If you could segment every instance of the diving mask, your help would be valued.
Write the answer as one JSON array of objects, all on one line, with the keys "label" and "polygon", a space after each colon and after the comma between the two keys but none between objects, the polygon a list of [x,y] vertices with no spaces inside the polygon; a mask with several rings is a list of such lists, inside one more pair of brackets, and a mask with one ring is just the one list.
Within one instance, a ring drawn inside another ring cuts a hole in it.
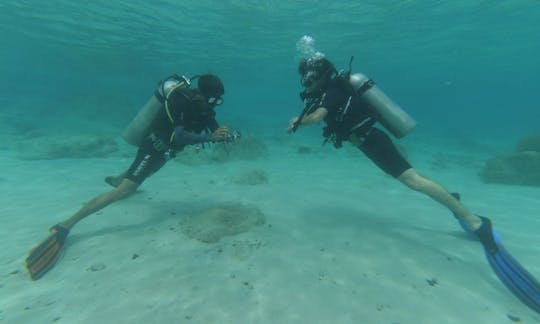
[{"label": "diving mask", "polygon": [[209,105],[216,106],[222,105],[224,101],[223,98],[219,97],[209,97],[207,101]]}]

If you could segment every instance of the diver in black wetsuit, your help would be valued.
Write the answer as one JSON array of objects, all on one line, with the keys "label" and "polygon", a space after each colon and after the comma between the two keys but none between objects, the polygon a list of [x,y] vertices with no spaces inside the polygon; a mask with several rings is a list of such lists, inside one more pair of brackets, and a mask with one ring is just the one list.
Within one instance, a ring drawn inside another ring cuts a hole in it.
[{"label": "diver in black wetsuit", "polygon": [[158,170],[172,157],[186,146],[205,142],[225,140],[229,138],[229,133],[226,127],[220,128],[215,118],[214,108],[223,103],[224,87],[218,77],[211,75],[203,75],[199,77],[198,89],[185,88],[181,87],[174,90],[167,98],[169,110],[161,109],[150,126],[149,134],[140,141],[136,158],[127,171],[115,177],[110,176],[104,180],[112,186],[118,187],[125,178],[139,185],[149,176]]},{"label": "diver in black wetsuit", "polygon": [[301,60],[299,67],[301,81],[304,91],[300,94],[306,105],[301,115],[290,120],[288,127],[288,132],[294,132],[299,126],[316,124],[324,120],[326,124],[323,134],[327,141],[332,141],[337,148],[341,147],[343,141],[348,141],[359,149],[381,169],[410,188],[423,193],[450,209],[465,231],[475,236],[483,245],[486,258],[495,273],[501,281],[513,294],[534,311],[540,314],[540,282],[521,265],[504,247],[489,218],[473,214],[462,205],[457,193],[450,194],[441,186],[435,182],[420,175],[398,151],[386,132],[373,126],[378,122],[399,138],[407,133],[414,126],[400,110],[375,86],[373,81],[360,74],[352,75],[348,72],[338,73],[332,63],[321,54]]},{"label": "diver in black wetsuit", "polygon": [[[135,192],[145,179],[158,170],[172,157],[186,146],[206,142],[222,142],[232,140],[233,136],[226,127],[220,127],[216,121],[214,108],[223,103],[224,87],[221,81],[217,76],[210,74],[198,76],[198,86],[194,89],[179,86],[170,91],[165,98],[158,98],[167,103],[167,109],[160,109],[138,144],[138,152],[133,162],[127,171],[116,177],[108,177],[104,180],[114,187],[113,190],[95,197],[69,218],[59,223],[51,228],[49,237],[43,241],[31,251],[26,264],[32,278],[37,280],[50,269],[57,261],[63,250],[65,240],[72,227],[82,219],[116,201],[124,198]],[[155,96],[159,97],[160,93],[156,92]]]},{"label": "diver in black wetsuit", "polygon": [[378,115],[368,102],[362,100],[350,83],[348,73],[338,73],[331,61],[322,56],[302,60],[299,65],[299,72],[304,90],[300,95],[306,106],[301,116],[292,118],[288,126],[288,132],[294,132],[299,126],[317,124],[323,120],[326,124],[323,133],[325,141],[331,141],[337,148],[341,147],[343,141],[348,141],[358,148],[382,170],[412,189],[424,193],[445,206],[461,218],[475,231],[481,224],[481,219],[469,211],[456,199],[437,183],[420,175],[398,151],[386,132],[373,126],[379,121]]},{"label": "diver in black wetsuit", "polygon": [[132,194],[146,178],[158,170],[166,163],[168,159],[188,145],[209,142],[216,142],[227,141],[230,137],[229,130],[225,127],[220,127],[216,121],[214,108],[223,103],[224,87],[220,79],[216,76],[208,74],[199,77],[197,89],[178,88],[169,95],[170,118],[165,110],[160,110],[151,126],[149,135],[141,142],[135,159],[127,171],[116,177],[107,177],[105,181],[114,186],[115,190],[97,197],[91,201],[73,216],[59,225],[69,230],[78,221],[112,202]]}]

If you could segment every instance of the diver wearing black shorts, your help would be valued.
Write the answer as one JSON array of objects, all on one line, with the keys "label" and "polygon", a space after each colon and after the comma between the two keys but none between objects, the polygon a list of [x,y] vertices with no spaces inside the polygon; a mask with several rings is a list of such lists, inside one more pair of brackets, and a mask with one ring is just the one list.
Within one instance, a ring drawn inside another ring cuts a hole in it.
[{"label": "diver wearing black shorts", "polygon": [[[148,123],[143,127],[135,127],[136,131],[131,135],[136,135],[138,147],[137,155],[128,170],[117,176],[110,176],[104,180],[115,189],[96,196],[71,216],[55,225],[50,230],[50,235],[31,251],[25,263],[32,279],[37,280],[53,267],[60,258],[64,248],[64,244],[70,231],[79,221],[109,205],[132,194],[146,178],[161,168],[167,160],[188,145],[207,142],[223,142],[232,140],[227,127],[220,127],[216,121],[214,108],[223,102],[224,87],[221,81],[217,76],[210,74],[199,75],[197,88],[181,87],[184,83],[178,82],[168,93],[156,91],[149,103],[155,102],[158,106],[144,106],[158,109],[155,115],[146,115]],[[166,87],[162,81],[162,90]],[[184,78],[185,83],[191,81]]]},{"label": "diver wearing black shorts", "polygon": [[374,81],[359,73],[351,74],[352,57],[349,66],[349,71],[338,73],[333,64],[313,47],[313,39],[304,35],[298,48],[304,56],[299,65],[298,71],[301,77],[301,83],[305,90],[300,95],[304,103],[304,109],[300,116],[291,118],[287,131],[294,132],[301,125],[317,124],[323,120],[326,124],[323,134],[325,142],[330,141],[338,148],[342,146],[342,141],[349,141],[358,148],[381,169],[411,189],[423,193],[450,210],[465,231],[475,236],[482,244],[489,263],[496,274],[508,289],[525,304],[540,314],[540,283],[505,250],[489,219],[485,217],[480,217],[472,213],[459,201],[459,193],[450,194],[439,184],[418,173],[398,151],[385,131],[373,127],[379,121],[383,127],[398,138],[403,137],[417,124],[377,86]]},{"label": "diver wearing black shorts", "polygon": [[[421,192],[448,208],[462,221],[472,228],[478,228],[481,223],[480,218],[470,212],[454,197],[439,184],[419,174],[399,152],[386,132],[374,126],[379,121],[384,127],[398,137],[407,133],[414,125],[401,118],[394,119],[400,124],[390,122],[391,118],[399,115],[399,111],[390,105],[391,100],[384,95],[374,84],[372,80],[365,78],[364,82],[356,82],[350,71],[339,73],[328,59],[321,55],[316,55],[301,60],[298,69],[304,91],[299,95],[304,102],[304,109],[300,116],[292,118],[289,123],[288,132],[295,132],[300,125],[308,125],[317,124],[324,120],[326,126],[323,131],[324,143],[331,141],[337,149],[341,147],[343,141],[348,141],[358,148],[382,170],[396,179],[411,189]],[[395,115],[384,115],[385,108],[389,111]],[[357,80],[363,80],[356,73]]]},{"label": "diver wearing black shorts", "polygon": [[223,89],[222,84],[213,85],[212,93],[207,97],[217,99],[211,104],[207,103],[206,97],[197,89],[178,88],[167,98],[169,110],[161,109],[151,125],[151,132],[139,145],[136,157],[127,171],[116,177],[107,177],[104,181],[116,187],[124,178],[132,181],[139,185],[147,178],[164,166],[167,161],[187,145],[207,142],[211,140],[211,134],[219,128],[218,122],[216,121],[214,107],[222,102]]},{"label": "diver wearing black shorts", "polygon": [[330,141],[337,148],[341,147],[343,141],[348,141],[358,148],[381,169],[411,189],[424,193],[433,199],[451,210],[462,223],[473,229],[478,228],[482,222],[480,218],[470,212],[454,197],[439,184],[419,174],[399,152],[386,132],[374,126],[378,121],[388,130],[398,137],[403,136],[415,126],[400,114],[400,110],[391,105],[391,100],[384,95],[374,84],[372,80],[366,78],[362,79],[360,74],[351,75],[350,71],[345,73],[338,73],[333,64],[322,55],[316,55],[311,57],[302,59],[298,69],[304,89],[300,96],[304,103],[304,109],[300,116],[291,118],[288,127],[288,132],[295,132],[300,125],[313,125],[324,121],[326,125],[323,132],[324,142]]},{"label": "diver wearing black shorts", "polygon": [[[331,77],[326,81],[325,87],[312,92],[304,91],[300,95],[306,105],[307,114],[315,113],[319,109],[324,109],[324,116],[320,116],[326,123],[323,133],[326,142],[330,141],[338,148],[342,147],[342,141],[348,141],[357,147],[384,172],[396,178],[412,167],[409,163],[399,152],[388,135],[384,131],[374,127],[378,120],[376,115],[367,102],[362,101],[344,78],[338,75]],[[315,67],[323,70],[317,73],[320,77],[326,73],[333,73],[333,65],[329,64],[325,65],[326,61],[322,61]],[[307,75],[311,72],[301,65],[301,74]]]}]

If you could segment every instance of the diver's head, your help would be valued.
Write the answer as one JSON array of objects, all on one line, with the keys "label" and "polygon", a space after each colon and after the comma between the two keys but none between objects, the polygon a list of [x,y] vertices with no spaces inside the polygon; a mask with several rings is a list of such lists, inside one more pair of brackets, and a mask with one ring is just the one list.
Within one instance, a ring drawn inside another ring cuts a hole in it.
[{"label": "diver's head", "polygon": [[224,95],[224,87],[222,81],[216,76],[212,74],[206,74],[199,76],[197,86],[202,95],[205,97],[209,105],[213,107],[222,104],[223,102],[222,96]]},{"label": "diver's head", "polygon": [[336,70],[332,62],[331,62],[323,56],[317,56],[315,57],[302,59],[299,64],[298,71],[301,77],[301,84],[305,89],[305,93],[313,93],[322,90],[328,83],[336,72]]}]

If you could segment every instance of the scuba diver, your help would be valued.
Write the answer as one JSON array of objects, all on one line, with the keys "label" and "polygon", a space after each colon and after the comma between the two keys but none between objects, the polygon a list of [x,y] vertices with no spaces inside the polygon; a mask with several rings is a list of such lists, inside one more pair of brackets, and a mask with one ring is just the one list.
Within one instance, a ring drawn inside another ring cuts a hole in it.
[{"label": "scuba diver", "polygon": [[[338,72],[331,61],[326,58],[322,53],[311,51],[311,56],[301,58],[298,70],[303,91],[299,94],[304,103],[304,108],[300,116],[290,119],[287,130],[291,134],[301,126],[314,125],[324,121],[325,125],[323,132],[324,142],[332,142],[336,148],[340,148],[343,142],[349,142],[361,151],[382,170],[411,189],[425,194],[452,211],[464,230],[478,239],[483,245],[488,262],[501,281],[523,302],[535,311],[540,313],[540,283],[522,267],[506,250],[488,218],[474,215],[461,204],[458,193],[449,193],[439,184],[419,174],[396,148],[385,129],[398,138],[403,137],[413,129],[416,124],[413,119],[381,91],[374,81],[364,75],[351,72],[350,65],[348,71]],[[381,124],[384,128],[376,127],[377,123]]]},{"label": "scuba diver", "polygon": [[[114,202],[127,197],[136,191],[145,179],[160,169],[169,159],[189,145],[211,142],[227,142],[237,138],[225,127],[220,127],[215,118],[214,108],[223,103],[224,87],[222,82],[217,76],[210,74],[204,74],[190,79],[174,75],[161,82],[158,88],[147,103],[123,132],[124,139],[129,143],[137,146],[138,150],[134,161],[126,171],[117,176],[112,176],[105,178],[106,182],[115,188],[111,191],[104,193],[92,199],[73,215],[52,227],[49,236],[32,250],[26,260],[26,266],[32,279],[36,280],[40,278],[55,265],[63,251],[66,238],[73,226],[86,217]],[[190,88],[191,82],[194,78],[198,79],[197,88]]]}]

